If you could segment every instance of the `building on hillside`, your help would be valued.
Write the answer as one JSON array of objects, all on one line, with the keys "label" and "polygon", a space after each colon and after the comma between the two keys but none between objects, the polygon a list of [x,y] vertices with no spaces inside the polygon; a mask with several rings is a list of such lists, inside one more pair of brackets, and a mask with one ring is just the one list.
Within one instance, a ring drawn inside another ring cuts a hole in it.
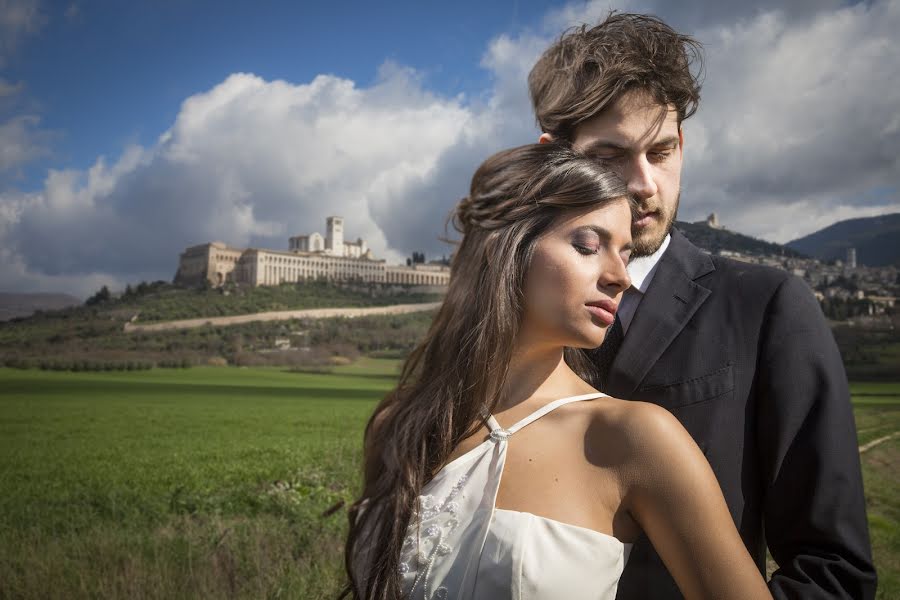
[{"label": "building on hillside", "polygon": [[331,216],[326,219],[326,233],[325,237],[316,232],[308,235],[290,237],[289,242],[289,250],[304,252],[322,252],[330,256],[340,256],[356,258],[370,257],[366,242],[359,238],[354,242],[344,242],[343,233],[343,217]]},{"label": "building on hillside", "polygon": [[317,233],[289,238],[288,250],[275,250],[255,248],[235,248],[221,242],[211,242],[190,247],[180,254],[179,266],[174,281],[181,285],[201,285],[205,282],[213,286],[221,286],[228,282],[257,286],[277,285],[282,283],[321,279],[336,281],[354,281],[406,285],[447,286],[449,281],[450,268],[444,264],[418,263],[407,265],[387,265],[383,259],[375,259],[365,241],[360,238],[350,243],[343,241],[343,218],[332,216],[326,220],[326,236]]}]

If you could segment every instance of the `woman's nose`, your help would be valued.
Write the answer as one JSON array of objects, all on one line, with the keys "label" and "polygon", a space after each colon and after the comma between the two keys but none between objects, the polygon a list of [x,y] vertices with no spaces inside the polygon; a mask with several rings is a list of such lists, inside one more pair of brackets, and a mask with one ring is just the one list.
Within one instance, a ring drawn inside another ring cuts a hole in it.
[{"label": "woman's nose", "polygon": [[631,279],[626,267],[626,263],[617,255],[606,268],[602,274],[599,282],[601,286],[610,289],[615,290],[617,293],[628,289],[631,285]]}]

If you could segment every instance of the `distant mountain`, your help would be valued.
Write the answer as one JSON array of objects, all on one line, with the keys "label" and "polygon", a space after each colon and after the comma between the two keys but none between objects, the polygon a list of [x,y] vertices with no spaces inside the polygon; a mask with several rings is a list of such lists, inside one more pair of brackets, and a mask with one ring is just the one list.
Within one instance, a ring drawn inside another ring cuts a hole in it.
[{"label": "distant mountain", "polygon": [[745,254],[796,257],[804,257],[805,254],[778,244],[762,240],[724,229],[711,227],[706,221],[696,223],[676,222],[675,225],[694,245],[711,253],[717,253],[722,250],[738,252]]},{"label": "distant mountain", "polygon": [[873,217],[853,219],[841,221],[812,234],[788,243],[789,247],[823,260],[846,259],[847,249],[853,246],[856,250],[857,264],[871,266],[900,265],[900,213],[895,213]]},{"label": "distant mountain", "polygon": [[67,294],[47,293],[0,293],[0,321],[32,315],[36,310],[56,310],[83,303],[79,298]]}]

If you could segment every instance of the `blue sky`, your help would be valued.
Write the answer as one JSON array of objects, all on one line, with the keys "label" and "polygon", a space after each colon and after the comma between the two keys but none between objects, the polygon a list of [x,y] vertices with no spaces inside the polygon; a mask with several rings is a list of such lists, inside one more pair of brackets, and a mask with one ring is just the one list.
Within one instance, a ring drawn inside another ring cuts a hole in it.
[{"label": "blue sky", "polygon": [[288,237],[323,230],[326,215],[344,215],[348,239],[364,238],[377,257],[399,262],[416,250],[437,257],[451,251],[440,239],[446,214],[466,191],[473,170],[492,152],[538,138],[524,81],[534,61],[565,28],[602,19],[610,8],[655,14],[706,45],[706,72],[699,111],[686,122],[680,218],[694,222],[715,211],[726,228],[783,243],[845,219],[900,211],[900,85],[900,0],[796,0],[787,4],[774,0],[581,0],[574,2],[210,2],[203,0],[105,1],[0,0],[0,291],[57,291],[86,296],[105,284],[117,289],[141,280],[172,279],[183,248],[216,239],[237,247],[286,248]]}]

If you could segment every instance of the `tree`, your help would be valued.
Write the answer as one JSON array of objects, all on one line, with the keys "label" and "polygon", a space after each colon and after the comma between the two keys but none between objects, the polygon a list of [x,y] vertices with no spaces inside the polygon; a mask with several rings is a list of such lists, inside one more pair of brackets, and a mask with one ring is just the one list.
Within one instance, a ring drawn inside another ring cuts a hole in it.
[{"label": "tree", "polygon": [[107,286],[103,285],[99,291],[92,296],[86,300],[85,304],[88,306],[103,304],[109,302],[111,298],[111,294]]}]

